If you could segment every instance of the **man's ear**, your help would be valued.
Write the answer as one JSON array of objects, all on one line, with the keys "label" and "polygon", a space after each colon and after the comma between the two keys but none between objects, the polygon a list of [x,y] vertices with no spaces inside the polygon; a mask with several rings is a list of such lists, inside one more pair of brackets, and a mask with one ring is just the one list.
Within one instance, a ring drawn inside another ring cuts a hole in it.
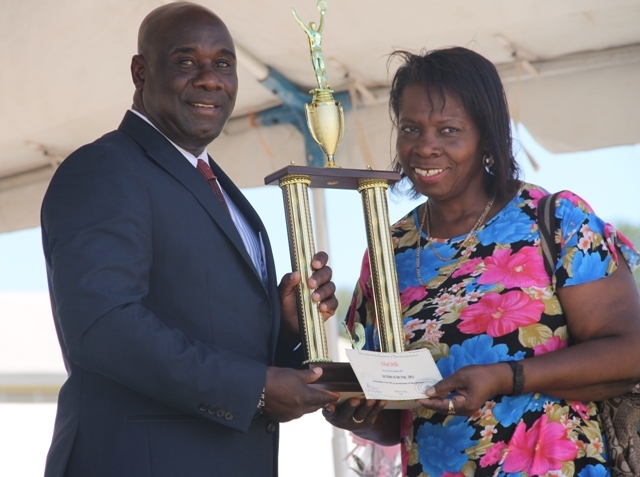
[{"label": "man's ear", "polygon": [[146,70],[147,66],[144,57],[141,55],[133,55],[131,63],[131,73],[133,82],[137,90],[141,90],[145,82],[146,74]]}]

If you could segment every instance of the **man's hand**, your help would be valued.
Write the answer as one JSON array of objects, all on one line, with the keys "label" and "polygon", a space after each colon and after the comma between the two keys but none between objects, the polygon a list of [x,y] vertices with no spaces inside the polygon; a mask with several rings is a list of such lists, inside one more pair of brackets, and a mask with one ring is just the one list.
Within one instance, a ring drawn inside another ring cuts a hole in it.
[{"label": "man's hand", "polygon": [[[315,271],[308,280],[309,287],[314,290],[311,296],[313,302],[319,303],[319,309],[325,321],[335,313],[339,302],[335,296],[336,285],[331,281],[332,273],[331,268],[327,266],[328,257],[326,253],[322,252],[318,252],[314,257],[311,266]],[[296,287],[300,281],[300,272],[294,272],[284,275],[279,286],[282,315],[282,322],[287,331],[287,335],[299,337],[299,329],[298,314],[296,302]],[[290,340],[295,341],[292,337]]]},{"label": "man's hand", "polygon": [[266,377],[264,415],[278,422],[286,422],[300,417],[305,414],[313,412],[329,404],[337,402],[340,394],[314,388],[307,385],[319,379],[323,371],[319,368],[298,370],[288,368],[268,367]]}]

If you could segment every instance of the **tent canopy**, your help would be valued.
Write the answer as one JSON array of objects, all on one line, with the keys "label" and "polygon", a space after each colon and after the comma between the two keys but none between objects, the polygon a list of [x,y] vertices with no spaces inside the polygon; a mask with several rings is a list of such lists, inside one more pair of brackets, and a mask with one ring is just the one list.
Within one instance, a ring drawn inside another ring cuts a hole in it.
[{"label": "tent canopy", "polygon": [[[414,51],[459,45],[471,48],[495,62],[505,82],[513,120],[523,124],[541,145],[555,153],[640,143],[640,2],[636,0],[567,0],[562,2],[543,0],[460,2],[329,0],[322,45],[332,89],[350,92],[345,137],[335,157],[343,167],[386,169],[392,153],[391,129],[387,108],[389,73],[387,69],[388,52],[396,48]],[[137,28],[146,14],[161,3],[156,0],[60,0],[56,1],[24,0],[0,5],[0,41],[3,46],[0,87],[0,233],[37,225],[42,196],[54,169],[71,151],[117,126],[134,93],[128,66],[136,47]],[[218,13],[228,26],[238,47],[240,88],[235,113],[221,136],[212,145],[209,151],[242,188],[262,185],[264,176],[292,161],[305,163],[305,144],[299,130],[290,123],[266,122],[262,113],[283,103],[263,75],[272,70],[294,85],[297,93],[306,94],[314,84],[307,39],[290,12],[292,6],[306,23],[320,19],[314,0],[289,0],[220,2],[204,0],[200,2]]]}]

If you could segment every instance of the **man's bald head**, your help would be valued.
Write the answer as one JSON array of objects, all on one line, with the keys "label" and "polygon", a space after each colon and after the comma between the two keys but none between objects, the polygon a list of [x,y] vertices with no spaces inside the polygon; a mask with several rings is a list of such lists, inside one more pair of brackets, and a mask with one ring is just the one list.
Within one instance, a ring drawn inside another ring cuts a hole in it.
[{"label": "man's bald head", "polygon": [[210,10],[198,4],[187,2],[175,2],[160,6],[153,10],[145,17],[140,26],[138,34],[138,55],[148,56],[151,48],[159,43],[159,41],[172,26],[175,22],[187,21],[191,21],[196,18],[202,21],[208,20],[215,24],[218,23],[224,25],[221,19]]}]

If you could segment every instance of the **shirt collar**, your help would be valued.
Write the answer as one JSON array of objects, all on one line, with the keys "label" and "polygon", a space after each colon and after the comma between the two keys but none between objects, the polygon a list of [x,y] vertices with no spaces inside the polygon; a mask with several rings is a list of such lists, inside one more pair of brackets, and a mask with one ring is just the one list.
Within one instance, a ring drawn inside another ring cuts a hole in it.
[{"label": "shirt collar", "polygon": [[130,111],[135,114],[153,127],[165,137],[186,159],[191,163],[193,167],[197,167],[197,163],[198,159],[201,159],[208,163],[208,155],[206,149],[197,157],[179,146],[172,141],[165,135],[145,116],[141,113],[131,108]]}]

